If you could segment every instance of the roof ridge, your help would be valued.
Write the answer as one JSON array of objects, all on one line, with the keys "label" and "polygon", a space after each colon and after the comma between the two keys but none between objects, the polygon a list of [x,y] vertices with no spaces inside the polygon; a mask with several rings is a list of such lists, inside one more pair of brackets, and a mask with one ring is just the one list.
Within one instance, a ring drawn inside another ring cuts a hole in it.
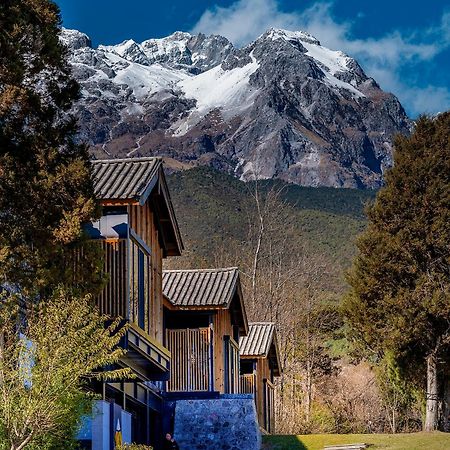
[{"label": "roof ridge", "polygon": [[235,270],[239,271],[239,267],[228,267],[226,268],[217,268],[197,269],[167,269],[163,270],[163,273],[172,273],[191,272],[216,272],[235,271]]},{"label": "roof ridge", "polygon": [[269,321],[259,321],[257,322],[248,322],[249,326],[256,325],[275,325],[275,322]]},{"label": "roof ridge", "polygon": [[92,164],[99,163],[108,163],[127,162],[143,162],[157,160],[161,161],[164,159],[160,158],[162,157],[156,156],[149,157],[139,157],[121,158],[99,159],[92,159],[90,160]]}]

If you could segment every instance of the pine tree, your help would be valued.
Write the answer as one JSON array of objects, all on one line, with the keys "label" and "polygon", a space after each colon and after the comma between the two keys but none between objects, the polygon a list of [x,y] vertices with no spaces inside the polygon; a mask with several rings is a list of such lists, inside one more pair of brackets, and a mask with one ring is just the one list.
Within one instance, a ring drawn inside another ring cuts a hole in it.
[{"label": "pine tree", "polygon": [[[50,0],[3,0],[0,4],[0,280],[19,287],[28,296],[50,291],[52,286],[70,281],[74,275],[68,259],[82,237],[81,224],[94,216],[96,210],[87,148],[75,142],[76,123],[69,112],[73,102],[79,95],[79,86],[72,78],[64,47],[59,40],[61,18],[58,7]],[[99,266],[95,252],[83,252],[83,284],[85,288],[98,276]]]},{"label": "pine tree", "polygon": [[438,425],[438,404],[440,397],[440,377],[450,361],[450,132],[450,113],[443,113],[435,119],[420,118],[411,137],[397,137],[395,144],[394,167],[386,174],[386,186],[379,191],[375,203],[368,210],[369,225],[358,241],[359,252],[349,277],[351,292],[345,302],[344,309],[355,339],[378,358],[391,351],[399,364],[403,364],[404,373],[419,382],[426,391],[426,415],[424,429],[428,431],[436,429]]}]

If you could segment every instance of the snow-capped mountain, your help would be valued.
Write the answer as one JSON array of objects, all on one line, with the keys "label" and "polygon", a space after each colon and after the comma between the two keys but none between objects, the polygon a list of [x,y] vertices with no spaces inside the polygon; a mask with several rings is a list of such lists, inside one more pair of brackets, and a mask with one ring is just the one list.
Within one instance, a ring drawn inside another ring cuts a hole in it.
[{"label": "snow-capped mountain", "polygon": [[342,52],[330,50],[320,45],[319,41],[307,33],[271,29],[243,49],[235,48],[225,37],[177,32],[163,39],[150,39],[140,43],[129,40],[117,45],[92,48],[90,39],[84,34],[74,30],[63,30],[61,38],[68,47],[74,74],[82,86],[82,97],[76,106],[76,113],[80,118],[81,138],[90,144],[94,155],[101,158],[146,155],[162,155],[172,168],[181,168],[201,164],[207,164],[232,173],[243,179],[275,177],[303,185],[346,187],[376,187],[381,184],[383,170],[391,164],[392,137],[397,133],[408,133],[412,124],[394,95],[382,91],[374,80],[366,76],[356,61]]}]

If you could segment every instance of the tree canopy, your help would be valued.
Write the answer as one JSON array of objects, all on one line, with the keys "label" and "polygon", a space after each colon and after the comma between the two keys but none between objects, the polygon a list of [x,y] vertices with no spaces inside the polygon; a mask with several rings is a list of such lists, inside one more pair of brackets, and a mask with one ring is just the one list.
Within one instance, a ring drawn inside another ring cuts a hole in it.
[{"label": "tree canopy", "polygon": [[[40,292],[74,276],[67,268],[68,249],[82,238],[81,224],[95,215],[96,210],[87,149],[75,141],[76,123],[70,112],[71,104],[79,95],[79,86],[72,78],[69,64],[66,59],[66,50],[59,40],[61,19],[58,7],[53,2],[46,0],[3,0],[0,5],[0,262],[0,275],[4,282],[20,285],[21,289]],[[99,268],[89,252],[83,255],[84,284],[88,284],[97,273]]]},{"label": "tree canopy", "polygon": [[40,302],[33,314],[28,316],[26,323],[20,328],[16,325],[22,319],[14,297],[3,298],[0,310],[0,334],[1,338],[0,357],[0,449],[10,450],[31,449],[68,449],[72,447],[81,416],[90,413],[91,401],[86,389],[91,379],[116,380],[130,375],[129,369],[105,371],[101,367],[113,366],[125,352],[117,346],[127,328],[120,328],[120,319],[110,322],[108,317],[100,315],[92,306],[90,296],[79,297],[62,288],[44,302]]},{"label": "tree canopy", "polygon": [[[377,358],[388,352],[393,352],[398,362],[404,362],[404,369],[424,387],[425,377],[420,378],[421,371],[427,364],[428,382],[430,377],[430,358],[434,358],[437,372],[441,362],[449,360],[450,328],[450,113],[444,113],[434,119],[423,117],[418,121],[414,132],[410,137],[400,136],[395,141],[394,165],[386,175],[386,185],[379,192],[373,205],[368,208],[368,228],[358,240],[359,252],[348,278],[351,286],[351,292],[345,302],[344,309],[352,330],[353,337]],[[427,386],[427,399],[437,399]]]}]

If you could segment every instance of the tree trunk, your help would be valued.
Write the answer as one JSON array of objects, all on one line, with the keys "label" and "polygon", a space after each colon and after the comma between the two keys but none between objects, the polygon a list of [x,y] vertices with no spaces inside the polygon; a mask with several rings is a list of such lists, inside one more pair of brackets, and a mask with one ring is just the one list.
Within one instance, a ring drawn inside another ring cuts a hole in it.
[{"label": "tree trunk", "polygon": [[429,432],[437,430],[438,426],[438,407],[439,405],[438,388],[437,359],[436,354],[432,353],[427,358],[427,381],[426,404],[426,414],[424,427],[424,431]]},{"label": "tree trunk", "polygon": [[445,381],[443,389],[444,393],[443,397],[442,414],[441,422],[442,426],[441,431],[450,432],[450,381],[447,374]]}]

